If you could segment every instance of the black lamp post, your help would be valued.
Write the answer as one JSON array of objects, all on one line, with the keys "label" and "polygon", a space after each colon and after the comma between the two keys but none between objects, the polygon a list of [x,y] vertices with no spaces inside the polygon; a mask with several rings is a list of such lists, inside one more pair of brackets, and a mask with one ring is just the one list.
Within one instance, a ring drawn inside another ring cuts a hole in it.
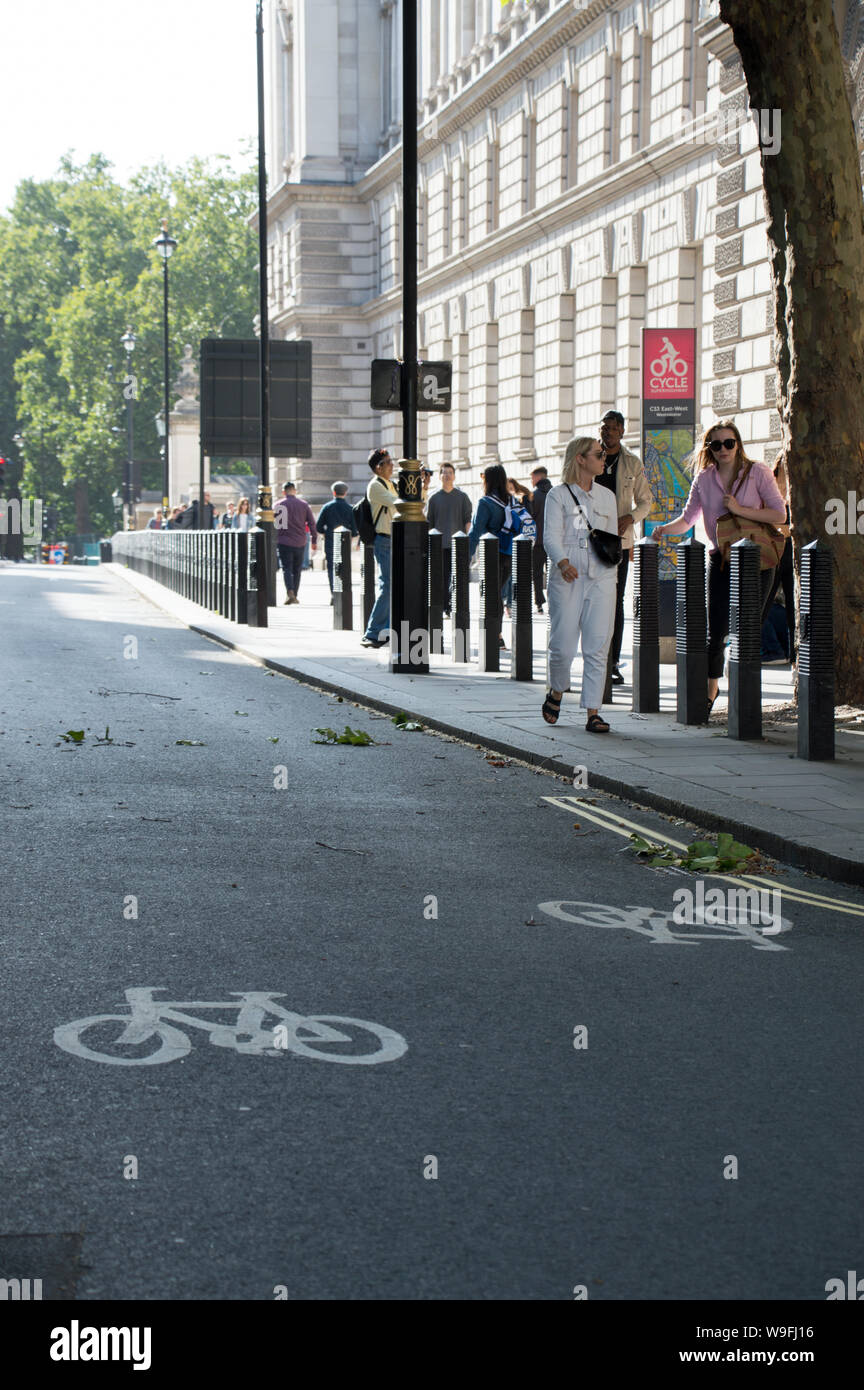
[{"label": "black lamp post", "polygon": [[163,513],[167,518],[169,505],[169,435],[170,431],[169,410],[169,320],[168,315],[169,293],[168,262],[177,244],[177,240],[167,234],[167,219],[162,219],[162,230],[159,236],[154,238],[153,245],[163,260],[163,345],[164,367],[164,413],[165,429],[163,483]]},{"label": "black lamp post", "polygon": [[135,380],[132,370],[133,353],[136,343],[136,338],[131,328],[127,328],[126,333],[120,338],[127,355],[128,370],[123,390],[127,405],[127,458],[123,486],[123,530],[128,529],[131,508],[133,500],[132,474],[133,470],[133,402],[135,398]]},{"label": "black lamp post", "polygon": [[422,504],[422,478],[417,452],[417,238],[416,215],[417,181],[417,0],[402,0],[402,69],[402,165],[403,187],[402,252],[403,359],[401,383],[404,457],[400,460],[398,516],[393,520],[391,550],[391,625],[390,668],[394,672],[429,673],[429,643],[427,598],[428,526]]}]

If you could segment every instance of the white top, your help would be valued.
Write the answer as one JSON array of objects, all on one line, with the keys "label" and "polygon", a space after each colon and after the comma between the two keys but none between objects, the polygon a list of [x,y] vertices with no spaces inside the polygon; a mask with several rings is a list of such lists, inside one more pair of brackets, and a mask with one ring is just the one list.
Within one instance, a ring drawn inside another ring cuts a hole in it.
[{"label": "white top", "polygon": [[[545,506],[543,545],[552,565],[557,566],[561,560],[566,559],[575,566],[581,577],[615,582],[618,567],[605,564],[596,555],[588,540],[588,526],[566,484],[554,486],[547,494]],[[614,492],[595,482],[589,493],[575,483],[569,485],[579,502],[592,528],[618,534],[617,506]]]}]

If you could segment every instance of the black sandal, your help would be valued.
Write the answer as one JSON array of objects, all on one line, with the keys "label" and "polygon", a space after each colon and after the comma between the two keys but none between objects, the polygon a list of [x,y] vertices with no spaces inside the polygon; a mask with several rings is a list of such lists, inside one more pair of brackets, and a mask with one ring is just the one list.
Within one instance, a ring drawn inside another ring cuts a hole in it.
[{"label": "black sandal", "polygon": [[586,725],[586,731],[600,733],[608,733],[610,730],[610,725],[597,714],[589,715]]},{"label": "black sandal", "polygon": [[556,700],[553,698],[551,692],[546,695],[541,711],[546,722],[553,725],[556,724],[560,714],[561,696]]}]

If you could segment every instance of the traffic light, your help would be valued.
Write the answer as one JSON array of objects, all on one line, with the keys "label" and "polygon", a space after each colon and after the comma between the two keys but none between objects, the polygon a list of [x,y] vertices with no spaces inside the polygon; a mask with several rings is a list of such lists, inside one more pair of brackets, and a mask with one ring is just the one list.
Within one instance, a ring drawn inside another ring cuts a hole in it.
[{"label": "traffic light", "polygon": [[4,491],[3,490],[5,479],[5,472],[7,460],[4,457],[0,456],[0,492]]}]

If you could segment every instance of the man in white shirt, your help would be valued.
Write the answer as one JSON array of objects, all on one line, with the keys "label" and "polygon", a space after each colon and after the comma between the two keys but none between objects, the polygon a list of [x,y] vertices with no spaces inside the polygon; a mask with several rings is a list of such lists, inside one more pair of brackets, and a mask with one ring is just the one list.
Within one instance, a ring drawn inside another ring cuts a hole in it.
[{"label": "man in white shirt", "polygon": [[398,492],[391,480],[394,465],[387,449],[376,449],[371,451],[368,462],[374,475],[367,487],[366,495],[371,509],[375,532],[374,552],[378,574],[378,593],[361,646],[379,648],[389,642],[391,563],[391,526],[393,518],[397,514]]}]

